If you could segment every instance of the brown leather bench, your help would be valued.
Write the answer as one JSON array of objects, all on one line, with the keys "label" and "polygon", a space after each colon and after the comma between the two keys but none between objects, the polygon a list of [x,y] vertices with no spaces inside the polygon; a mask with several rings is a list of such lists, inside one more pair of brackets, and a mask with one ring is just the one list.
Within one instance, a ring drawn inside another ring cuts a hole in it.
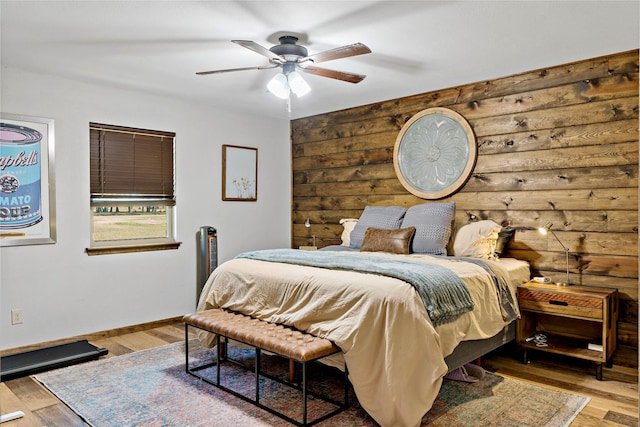
[{"label": "brown leather bench", "polygon": [[[339,347],[329,340],[314,336],[287,326],[271,323],[238,313],[219,309],[213,309],[184,315],[183,320],[185,324],[186,371],[191,374],[234,395],[252,403],[296,425],[309,426],[322,421],[344,410],[348,405],[348,386],[347,373],[345,368],[345,393],[343,402],[338,402],[328,397],[310,392],[307,388],[307,364],[340,351]],[[255,366],[255,398],[252,399],[220,384],[220,364],[228,360],[224,351],[226,340],[233,340],[253,347],[256,351]],[[303,409],[301,422],[260,403],[259,382],[260,374],[302,391]],[[302,368],[302,385],[293,384],[292,378],[287,382],[260,372],[260,362],[262,350],[278,355],[299,363]],[[216,334],[216,361],[193,367],[189,366],[189,326]],[[338,408],[310,422],[307,421],[307,399],[308,393]],[[198,372],[217,365],[215,381]]]}]

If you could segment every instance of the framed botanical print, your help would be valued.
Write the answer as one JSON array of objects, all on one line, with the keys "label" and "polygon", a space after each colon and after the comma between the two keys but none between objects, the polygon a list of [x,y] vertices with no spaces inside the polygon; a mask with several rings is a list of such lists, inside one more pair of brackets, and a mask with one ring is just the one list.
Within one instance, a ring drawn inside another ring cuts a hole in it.
[{"label": "framed botanical print", "polygon": [[257,201],[257,166],[258,156],[257,148],[246,147],[231,145],[222,145],[222,201]]}]

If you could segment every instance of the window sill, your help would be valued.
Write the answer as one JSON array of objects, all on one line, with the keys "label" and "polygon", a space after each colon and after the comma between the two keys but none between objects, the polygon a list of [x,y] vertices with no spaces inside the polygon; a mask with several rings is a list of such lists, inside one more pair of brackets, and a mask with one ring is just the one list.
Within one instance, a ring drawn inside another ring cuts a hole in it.
[{"label": "window sill", "polygon": [[173,242],[171,243],[167,243],[144,245],[120,246],[86,248],[86,252],[89,256],[98,255],[102,255],[122,253],[140,252],[164,250],[171,250],[178,249],[182,242]]}]

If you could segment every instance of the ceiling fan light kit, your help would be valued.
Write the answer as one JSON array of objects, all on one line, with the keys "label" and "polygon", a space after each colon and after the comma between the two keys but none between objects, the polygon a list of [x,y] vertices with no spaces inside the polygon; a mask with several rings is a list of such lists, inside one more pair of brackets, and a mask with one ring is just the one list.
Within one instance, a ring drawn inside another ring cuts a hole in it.
[{"label": "ceiling fan light kit", "polygon": [[296,71],[292,72],[284,78],[284,74],[278,74],[269,82],[268,89],[275,95],[285,100],[289,94],[290,90],[300,98],[309,92],[311,88],[307,83]]},{"label": "ceiling fan light kit", "polygon": [[370,49],[362,43],[357,43],[310,55],[305,47],[297,44],[298,38],[289,34],[279,37],[280,44],[267,49],[255,42],[244,40],[233,40],[231,41],[268,58],[271,65],[267,66],[237,68],[198,72],[197,75],[203,75],[246,70],[259,70],[279,67],[283,71],[271,79],[267,86],[268,90],[277,97],[288,100],[291,92],[301,97],[309,92],[311,88],[298,71],[357,84],[367,76],[359,74],[339,71],[317,67],[311,64],[370,53]]},{"label": "ceiling fan light kit", "polygon": [[298,72],[295,69],[295,65],[287,63],[283,65],[283,74],[276,74],[267,85],[267,89],[276,96],[282,99],[287,99],[291,91],[299,97],[303,96],[309,92],[311,88]]}]

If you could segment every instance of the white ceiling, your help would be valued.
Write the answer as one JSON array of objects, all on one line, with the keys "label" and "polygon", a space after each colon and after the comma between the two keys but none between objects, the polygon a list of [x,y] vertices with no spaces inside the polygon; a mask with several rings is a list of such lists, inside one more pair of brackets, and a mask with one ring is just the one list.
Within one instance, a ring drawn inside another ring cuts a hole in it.
[{"label": "white ceiling", "polygon": [[[516,73],[638,48],[640,12],[638,0],[622,1],[12,1],[2,0],[0,4],[1,66],[57,75],[83,81],[160,94],[218,107],[285,119],[302,117],[509,75]],[[286,101],[275,98],[264,88],[276,69],[197,76],[196,71],[267,65],[268,59],[229,41],[233,39],[252,40],[268,48],[277,43],[270,35],[284,31],[308,34],[306,45],[310,54],[361,41],[372,50],[371,54],[321,63],[322,67],[365,74],[368,78],[357,84],[304,74],[313,91],[304,97],[292,99],[291,114],[287,113]]]}]

